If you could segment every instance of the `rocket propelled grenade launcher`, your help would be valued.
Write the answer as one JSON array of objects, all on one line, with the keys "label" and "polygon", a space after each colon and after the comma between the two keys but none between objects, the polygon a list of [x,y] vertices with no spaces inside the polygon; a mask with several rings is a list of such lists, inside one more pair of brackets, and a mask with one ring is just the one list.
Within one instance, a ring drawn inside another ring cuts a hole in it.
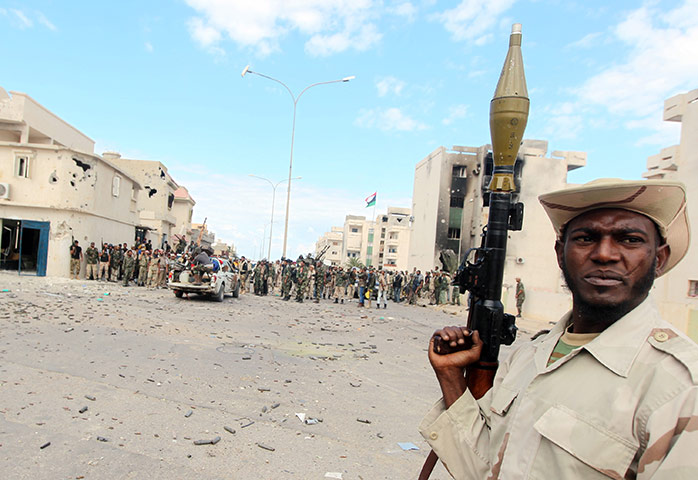
[{"label": "rocket propelled grenade launcher", "polygon": [[[501,300],[503,275],[506,257],[508,230],[521,230],[523,222],[523,204],[514,201],[516,186],[514,179],[514,167],[520,147],[528,117],[529,105],[521,51],[521,24],[513,24],[507,56],[490,107],[490,123],[494,166],[492,178],[487,188],[489,195],[489,208],[488,223],[484,231],[481,246],[468,250],[455,277],[461,292],[470,291],[468,327],[472,330],[478,330],[484,345],[479,364],[474,367],[490,371],[492,379],[496,370],[500,344],[512,344],[516,336],[516,328],[513,316],[505,313]],[[434,352],[444,354],[469,347],[469,345],[453,348],[437,339],[434,345]],[[476,390],[483,394],[489,387],[482,385],[479,390],[473,386],[471,390],[475,398],[479,398]]]},{"label": "rocket propelled grenade launcher", "polygon": [[492,192],[511,192],[515,190],[515,185],[513,176],[515,163],[523,137],[528,118],[530,101],[528,97],[521,49],[522,37],[521,24],[513,24],[507,55],[493,98],[490,104],[490,127],[492,143],[494,167],[493,176],[488,188]]},{"label": "rocket propelled grenade launcher", "polygon": [[[468,326],[472,330],[477,330],[484,344],[478,363],[467,367],[466,381],[468,389],[475,399],[479,399],[492,387],[498,364],[498,357],[501,344],[510,345],[516,338],[516,328],[513,315],[504,313],[501,296],[508,230],[521,230],[523,222],[523,204],[514,202],[516,186],[514,179],[514,168],[528,118],[529,104],[521,51],[522,30],[520,24],[513,24],[508,52],[495,93],[490,105],[490,124],[494,166],[492,178],[487,188],[489,197],[489,210],[488,223],[483,233],[482,246],[467,251],[455,279],[461,292],[470,291]],[[452,348],[438,336],[434,338],[434,353],[445,354],[469,348],[469,344]],[[432,449],[426,460],[418,480],[428,480],[438,458]]]}]

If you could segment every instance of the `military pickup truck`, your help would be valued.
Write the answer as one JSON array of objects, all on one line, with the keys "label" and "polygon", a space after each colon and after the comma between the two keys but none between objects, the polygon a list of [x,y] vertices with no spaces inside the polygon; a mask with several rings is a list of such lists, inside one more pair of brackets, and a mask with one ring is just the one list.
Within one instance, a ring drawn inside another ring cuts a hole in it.
[{"label": "military pickup truck", "polygon": [[170,273],[168,281],[168,288],[172,290],[177,298],[182,298],[184,294],[192,294],[207,295],[216,301],[222,302],[226,294],[230,294],[236,299],[239,295],[240,286],[238,273],[228,260],[212,257],[210,265],[205,266],[205,271],[201,276],[201,284],[196,283],[190,265],[180,265],[182,268],[174,268]]}]

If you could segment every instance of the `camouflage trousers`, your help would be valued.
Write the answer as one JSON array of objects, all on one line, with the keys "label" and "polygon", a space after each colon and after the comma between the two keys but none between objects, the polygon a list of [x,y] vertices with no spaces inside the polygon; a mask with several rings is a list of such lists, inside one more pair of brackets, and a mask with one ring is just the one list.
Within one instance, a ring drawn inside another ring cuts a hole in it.
[{"label": "camouflage trousers", "polygon": [[296,283],[296,300],[301,301],[302,301],[306,293],[308,286],[308,282],[309,281],[305,280],[304,281]]},{"label": "camouflage trousers", "polygon": [[132,267],[130,268],[125,268],[124,270],[123,279],[123,283],[124,287],[129,285],[129,281],[132,279],[134,271]]},{"label": "camouflage trousers", "polygon": [[70,278],[75,278],[76,280],[79,276],[80,270],[80,260],[71,258],[70,263]]}]

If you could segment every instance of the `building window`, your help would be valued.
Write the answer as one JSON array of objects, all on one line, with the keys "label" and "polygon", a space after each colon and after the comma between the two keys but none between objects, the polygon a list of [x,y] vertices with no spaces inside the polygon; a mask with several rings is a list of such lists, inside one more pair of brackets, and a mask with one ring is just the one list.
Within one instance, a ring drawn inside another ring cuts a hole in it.
[{"label": "building window", "polygon": [[460,228],[449,228],[448,231],[448,239],[460,239]]},{"label": "building window", "polygon": [[373,253],[373,248],[374,247],[370,246],[368,247],[367,248],[367,255],[372,255]]},{"label": "building window", "polygon": [[372,243],[374,239],[374,235],[372,231],[370,231],[370,233],[368,235],[368,243]]},{"label": "building window", "polygon": [[29,157],[25,156],[17,156],[16,159],[16,167],[17,165],[16,172],[17,176],[23,178],[29,178]]},{"label": "building window", "polygon": [[382,218],[382,222],[385,223],[388,221],[388,217],[387,216],[383,216]]},{"label": "building window", "polygon": [[391,240],[397,240],[399,234],[397,233],[390,233],[389,238]]},{"label": "building window", "polygon": [[452,171],[452,175],[453,177],[462,178],[466,178],[467,176],[466,166],[462,166],[454,165]]},{"label": "building window", "polygon": [[397,248],[393,247],[389,247],[388,249],[388,253],[395,253],[397,252]]},{"label": "building window", "polygon": [[339,245],[339,243],[335,241],[334,242],[333,240],[332,245],[335,246]]},{"label": "building window", "polygon": [[113,178],[112,183],[112,194],[115,198],[119,196],[120,187],[120,183],[121,177],[117,176],[116,174]]},{"label": "building window", "polygon": [[691,297],[698,297],[698,281],[696,280],[689,280],[689,287],[688,296]]},{"label": "building window", "polygon": [[175,197],[173,193],[171,193],[168,195],[168,199],[167,206],[168,204],[168,209],[170,209],[172,208]]},{"label": "building window", "polygon": [[358,233],[358,228],[354,227],[351,228],[351,233]]},{"label": "building window", "polygon": [[450,207],[455,208],[463,208],[464,206],[464,196],[453,195],[450,199]]}]

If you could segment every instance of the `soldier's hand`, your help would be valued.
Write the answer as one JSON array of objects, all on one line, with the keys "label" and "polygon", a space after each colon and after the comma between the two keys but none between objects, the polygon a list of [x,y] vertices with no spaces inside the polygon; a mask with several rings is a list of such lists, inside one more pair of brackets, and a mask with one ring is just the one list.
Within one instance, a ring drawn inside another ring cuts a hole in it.
[{"label": "soldier's hand", "polygon": [[[472,331],[465,327],[449,326],[435,331],[430,340],[428,352],[429,360],[438,377],[438,375],[443,372],[452,371],[463,371],[465,367],[478,361],[482,352],[483,343],[477,331]],[[439,336],[443,347],[449,350],[461,349],[452,353],[444,354],[439,354],[434,351],[434,346]]]}]

